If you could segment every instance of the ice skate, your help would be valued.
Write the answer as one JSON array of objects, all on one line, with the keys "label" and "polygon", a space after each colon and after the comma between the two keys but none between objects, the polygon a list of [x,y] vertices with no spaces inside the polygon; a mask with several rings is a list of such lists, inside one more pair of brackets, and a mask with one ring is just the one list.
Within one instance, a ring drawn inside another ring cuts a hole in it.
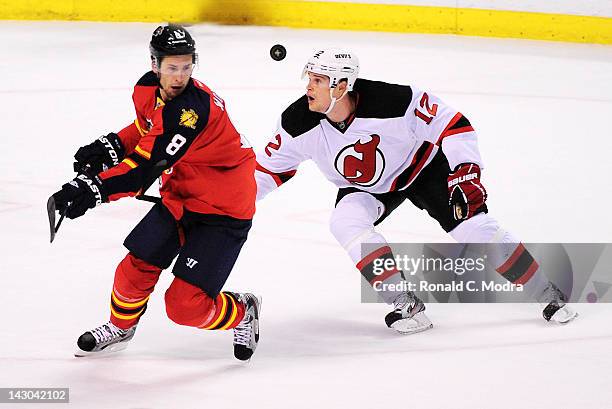
[{"label": "ice skate", "polygon": [[245,304],[245,314],[243,319],[234,329],[234,338],[233,342],[234,348],[234,356],[241,361],[249,361],[257,346],[259,339],[259,315],[261,304],[261,299],[250,293],[243,293],[238,295],[240,301]]},{"label": "ice skate", "polygon": [[550,282],[547,287],[537,299],[539,303],[545,306],[542,313],[545,320],[564,324],[570,322],[578,316],[577,312],[573,311],[566,303],[567,299],[566,295],[558,288]]},{"label": "ice skate", "polygon": [[135,333],[136,325],[126,330],[117,327],[110,321],[98,327],[86,332],[80,336],[77,342],[77,350],[74,356],[81,357],[92,355],[104,354],[119,351],[125,349]]},{"label": "ice skate", "polygon": [[393,329],[402,334],[411,334],[421,332],[429,329],[434,326],[425,314],[425,305],[413,292],[406,292],[398,296],[394,302],[394,310],[386,315],[385,320],[388,327]]}]

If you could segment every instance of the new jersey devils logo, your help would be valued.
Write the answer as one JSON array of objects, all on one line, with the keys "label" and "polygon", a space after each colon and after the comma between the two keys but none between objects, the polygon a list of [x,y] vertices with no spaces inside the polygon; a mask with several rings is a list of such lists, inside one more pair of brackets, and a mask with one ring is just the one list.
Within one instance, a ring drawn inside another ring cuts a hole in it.
[{"label": "new jersey devils logo", "polygon": [[340,151],[335,160],[335,169],[350,183],[366,187],[372,186],[378,182],[382,175],[385,165],[385,160],[381,150],[377,148],[381,140],[379,135],[373,134],[370,141],[363,143],[358,139],[354,144],[345,147]]}]

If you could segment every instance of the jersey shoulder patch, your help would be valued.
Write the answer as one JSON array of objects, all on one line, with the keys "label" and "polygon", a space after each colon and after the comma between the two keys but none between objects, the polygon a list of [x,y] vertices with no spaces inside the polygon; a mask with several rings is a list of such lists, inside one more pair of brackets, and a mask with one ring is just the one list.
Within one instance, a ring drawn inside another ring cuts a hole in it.
[{"label": "jersey shoulder patch", "polygon": [[140,78],[136,84],[138,86],[159,86],[159,81],[156,74],[152,71],[149,71]]},{"label": "jersey shoulder patch", "polygon": [[359,95],[359,102],[356,111],[356,117],[367,118],[392,118],[404,116],[412,100],[413,93],[410,86],[399,85],[363,79],[357,79],[355,83],[354,89]]},{"label": "jersey shoulder patch", "polygon": [[178,96],[165,104],[162,114],[164,127],[164,131],[169,131],[175,133],[181,133],[187,135],[197,135],[205,128],[208,123],[210,114],[210,96],[203,90],[196,88],[191,82],[184,91]]},{"label": "jersey shoulder patch", "polygon": [[303,134],[316,127],[325,116],[322,114],[310,111],[308,107],[308,103],[306,95],[304,95],[289,106],[281,115],[281,126],[288,134],[294,138]]}]

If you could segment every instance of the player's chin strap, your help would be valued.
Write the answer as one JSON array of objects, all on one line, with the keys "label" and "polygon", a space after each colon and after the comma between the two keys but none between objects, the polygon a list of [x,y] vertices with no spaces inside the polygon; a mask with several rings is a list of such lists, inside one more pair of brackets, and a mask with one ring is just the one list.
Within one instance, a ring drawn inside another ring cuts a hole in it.
[{"label": "player's chin strap", "polygon": [[330,104],[328,108],[323,114],[327,115],[332,111],[335,106],[336,102],[343,98],[348,92],[348,87],[344,92],[339,98],[336,98],[332,95],[335,88],[330,88],[330,94],[331,100]]}]

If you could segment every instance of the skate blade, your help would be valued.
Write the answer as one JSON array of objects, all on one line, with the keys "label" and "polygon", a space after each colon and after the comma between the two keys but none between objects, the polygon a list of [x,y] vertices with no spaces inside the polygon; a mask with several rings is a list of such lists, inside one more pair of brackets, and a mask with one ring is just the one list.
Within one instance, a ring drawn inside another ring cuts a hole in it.
[{"label": "skate blade", "polygon": [[551,317],[551,321],[561,324],[566,324],[572,321],[578,317],[578,312],[571,310],[568,306],[563,306]]},{"label": "skate blade", "polygon": [[394,329],[398,333],[405,335],[413,334],[425,331],[433,328],[433,325],[424,312],[420,312],[412,317],[396,321],[392,324],[390,328]]},{"label": "skate blade", "polygon": [[128,345],[128,342],[120,342],[109,346],[101,350],[97,351],[84,351],[77,347],[77,349],[74,354],[74,356],[79,358],[86,357],[94,357],[105,356],[112,353],[121,351],[126,349]]},{"label": "skate blade", "polygon": [[[262,297],[260,296],[256,296],[258,302],[256,306],[255,321],[254,325],[256,329],[257,339],[252,351],[253,351],[253,355],[259,343],[260,331],[260,317],[262,302]],[[250,362],[251,358],[250,358],[245,362]]]}]

